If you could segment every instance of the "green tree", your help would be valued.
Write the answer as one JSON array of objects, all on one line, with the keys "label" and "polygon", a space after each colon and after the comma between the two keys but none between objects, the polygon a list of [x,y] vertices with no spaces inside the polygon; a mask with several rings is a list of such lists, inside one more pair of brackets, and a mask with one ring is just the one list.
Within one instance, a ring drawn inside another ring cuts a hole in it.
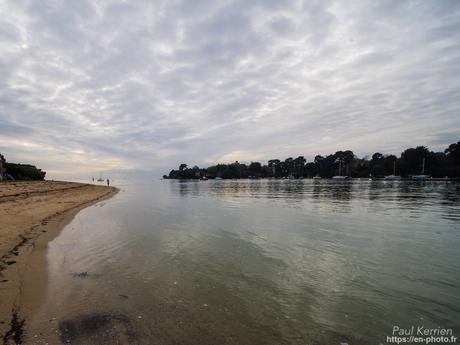
[{"label": "green tree", "polygon": [[444,152],[447,156],[447,159],[452,160],[450,161],[460,162],[460,141],[456,142],[458,143],[454,143],[450,145],[449,146]]},{"label": "green tree", "polygon": [[401,153],[401,169],[405,175],[412,174],[420,174],[421,172],[423,159],[427,157],[430,152],[427,147],[423,146],[419,146],[415,148],[411,148],[407,149]]},{"label": "green tree", "polygon": [[254,176],[261,177],[262,173],[263,172],[261,163],[257,162],[251,162],[248,168],[250,177],[251,176]]}]

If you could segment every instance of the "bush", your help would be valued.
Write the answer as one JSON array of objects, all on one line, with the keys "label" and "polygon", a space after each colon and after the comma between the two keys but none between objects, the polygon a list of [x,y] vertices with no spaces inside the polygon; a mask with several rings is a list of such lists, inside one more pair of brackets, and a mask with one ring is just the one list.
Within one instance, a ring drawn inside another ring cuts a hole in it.
[{"label": "bush", "polygon": [[44,180],[46,173],[40,169],[39,169],[32,165],[26,164],[6,163],[6,169],[7,173],[14,177],[17,180]]}]

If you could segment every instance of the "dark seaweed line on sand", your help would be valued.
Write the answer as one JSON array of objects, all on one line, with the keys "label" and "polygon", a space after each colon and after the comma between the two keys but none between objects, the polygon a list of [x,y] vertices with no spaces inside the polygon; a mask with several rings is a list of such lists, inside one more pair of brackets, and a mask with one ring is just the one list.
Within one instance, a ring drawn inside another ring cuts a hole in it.
[{"label": "dark seaweed line on sand", "polygon": [[18,315],[18,310],[15,306],[12,312],[12,318],[10,324],[10,328],[7,333],[3,336],[3,343],[4,345],[8,345],[9,344],[9,340],[12,340],[14,344],[18,345],[22,344],[22,339],[24,332],[24,330],[25,320],[21,319]]}]

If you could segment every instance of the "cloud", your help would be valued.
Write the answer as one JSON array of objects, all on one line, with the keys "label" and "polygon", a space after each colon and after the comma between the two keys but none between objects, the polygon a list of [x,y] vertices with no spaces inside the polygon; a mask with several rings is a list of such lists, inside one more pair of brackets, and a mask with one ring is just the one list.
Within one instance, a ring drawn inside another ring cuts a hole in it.
[{"label": "cloud", "polygon": [[338,1],[155,1],[47,1],[7,0],[0,3],[0,149],[10,161],[32,162],[57,175],[76,170],[89,173],[106,168],[169,169],[180,163],[205,164],[227,159],[245,161],[303,155],[310,159],[317,153],[326,154],[341,149],[350,149],[360,155],[379,152],[398,153],[409,146],[423,144],[439,151],[460,136],[460,79],[460,4],[455,1],[356,1],[351,4]]}]

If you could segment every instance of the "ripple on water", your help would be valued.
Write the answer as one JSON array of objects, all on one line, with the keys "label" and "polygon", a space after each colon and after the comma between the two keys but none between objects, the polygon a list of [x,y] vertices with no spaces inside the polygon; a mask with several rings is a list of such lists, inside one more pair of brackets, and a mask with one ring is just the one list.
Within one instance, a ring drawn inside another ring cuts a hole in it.
[{"label": "ripple on water", "polygon": [[[324,181],[259,180],[255,181],[218,181],[194,182],[162,181],[127,186],[104,206],[86,209],[51,243],[48,258],[51,297],[41,312],[58,314],[63,326],[63,339],[82,343],[80,333],[90,338],[107,329],[107,340],[135,338],[138,343],[147,343],[153,336],[164,344],[187,343],[200,345],[213,343],[264,344],[348,343],[371,344],[384,342],[394,324],[439,325],[447,327],[460,318],[460,288],[458,284],[460,255],[460,199],[455,185],[443,182],[415,183],[411,181]],[[93,280],[71,275],[84,273],[101,275]],[[88,323],[94,323],[96,330],[86,327]],[[57,305],[69,308],[56,310]]]}]

